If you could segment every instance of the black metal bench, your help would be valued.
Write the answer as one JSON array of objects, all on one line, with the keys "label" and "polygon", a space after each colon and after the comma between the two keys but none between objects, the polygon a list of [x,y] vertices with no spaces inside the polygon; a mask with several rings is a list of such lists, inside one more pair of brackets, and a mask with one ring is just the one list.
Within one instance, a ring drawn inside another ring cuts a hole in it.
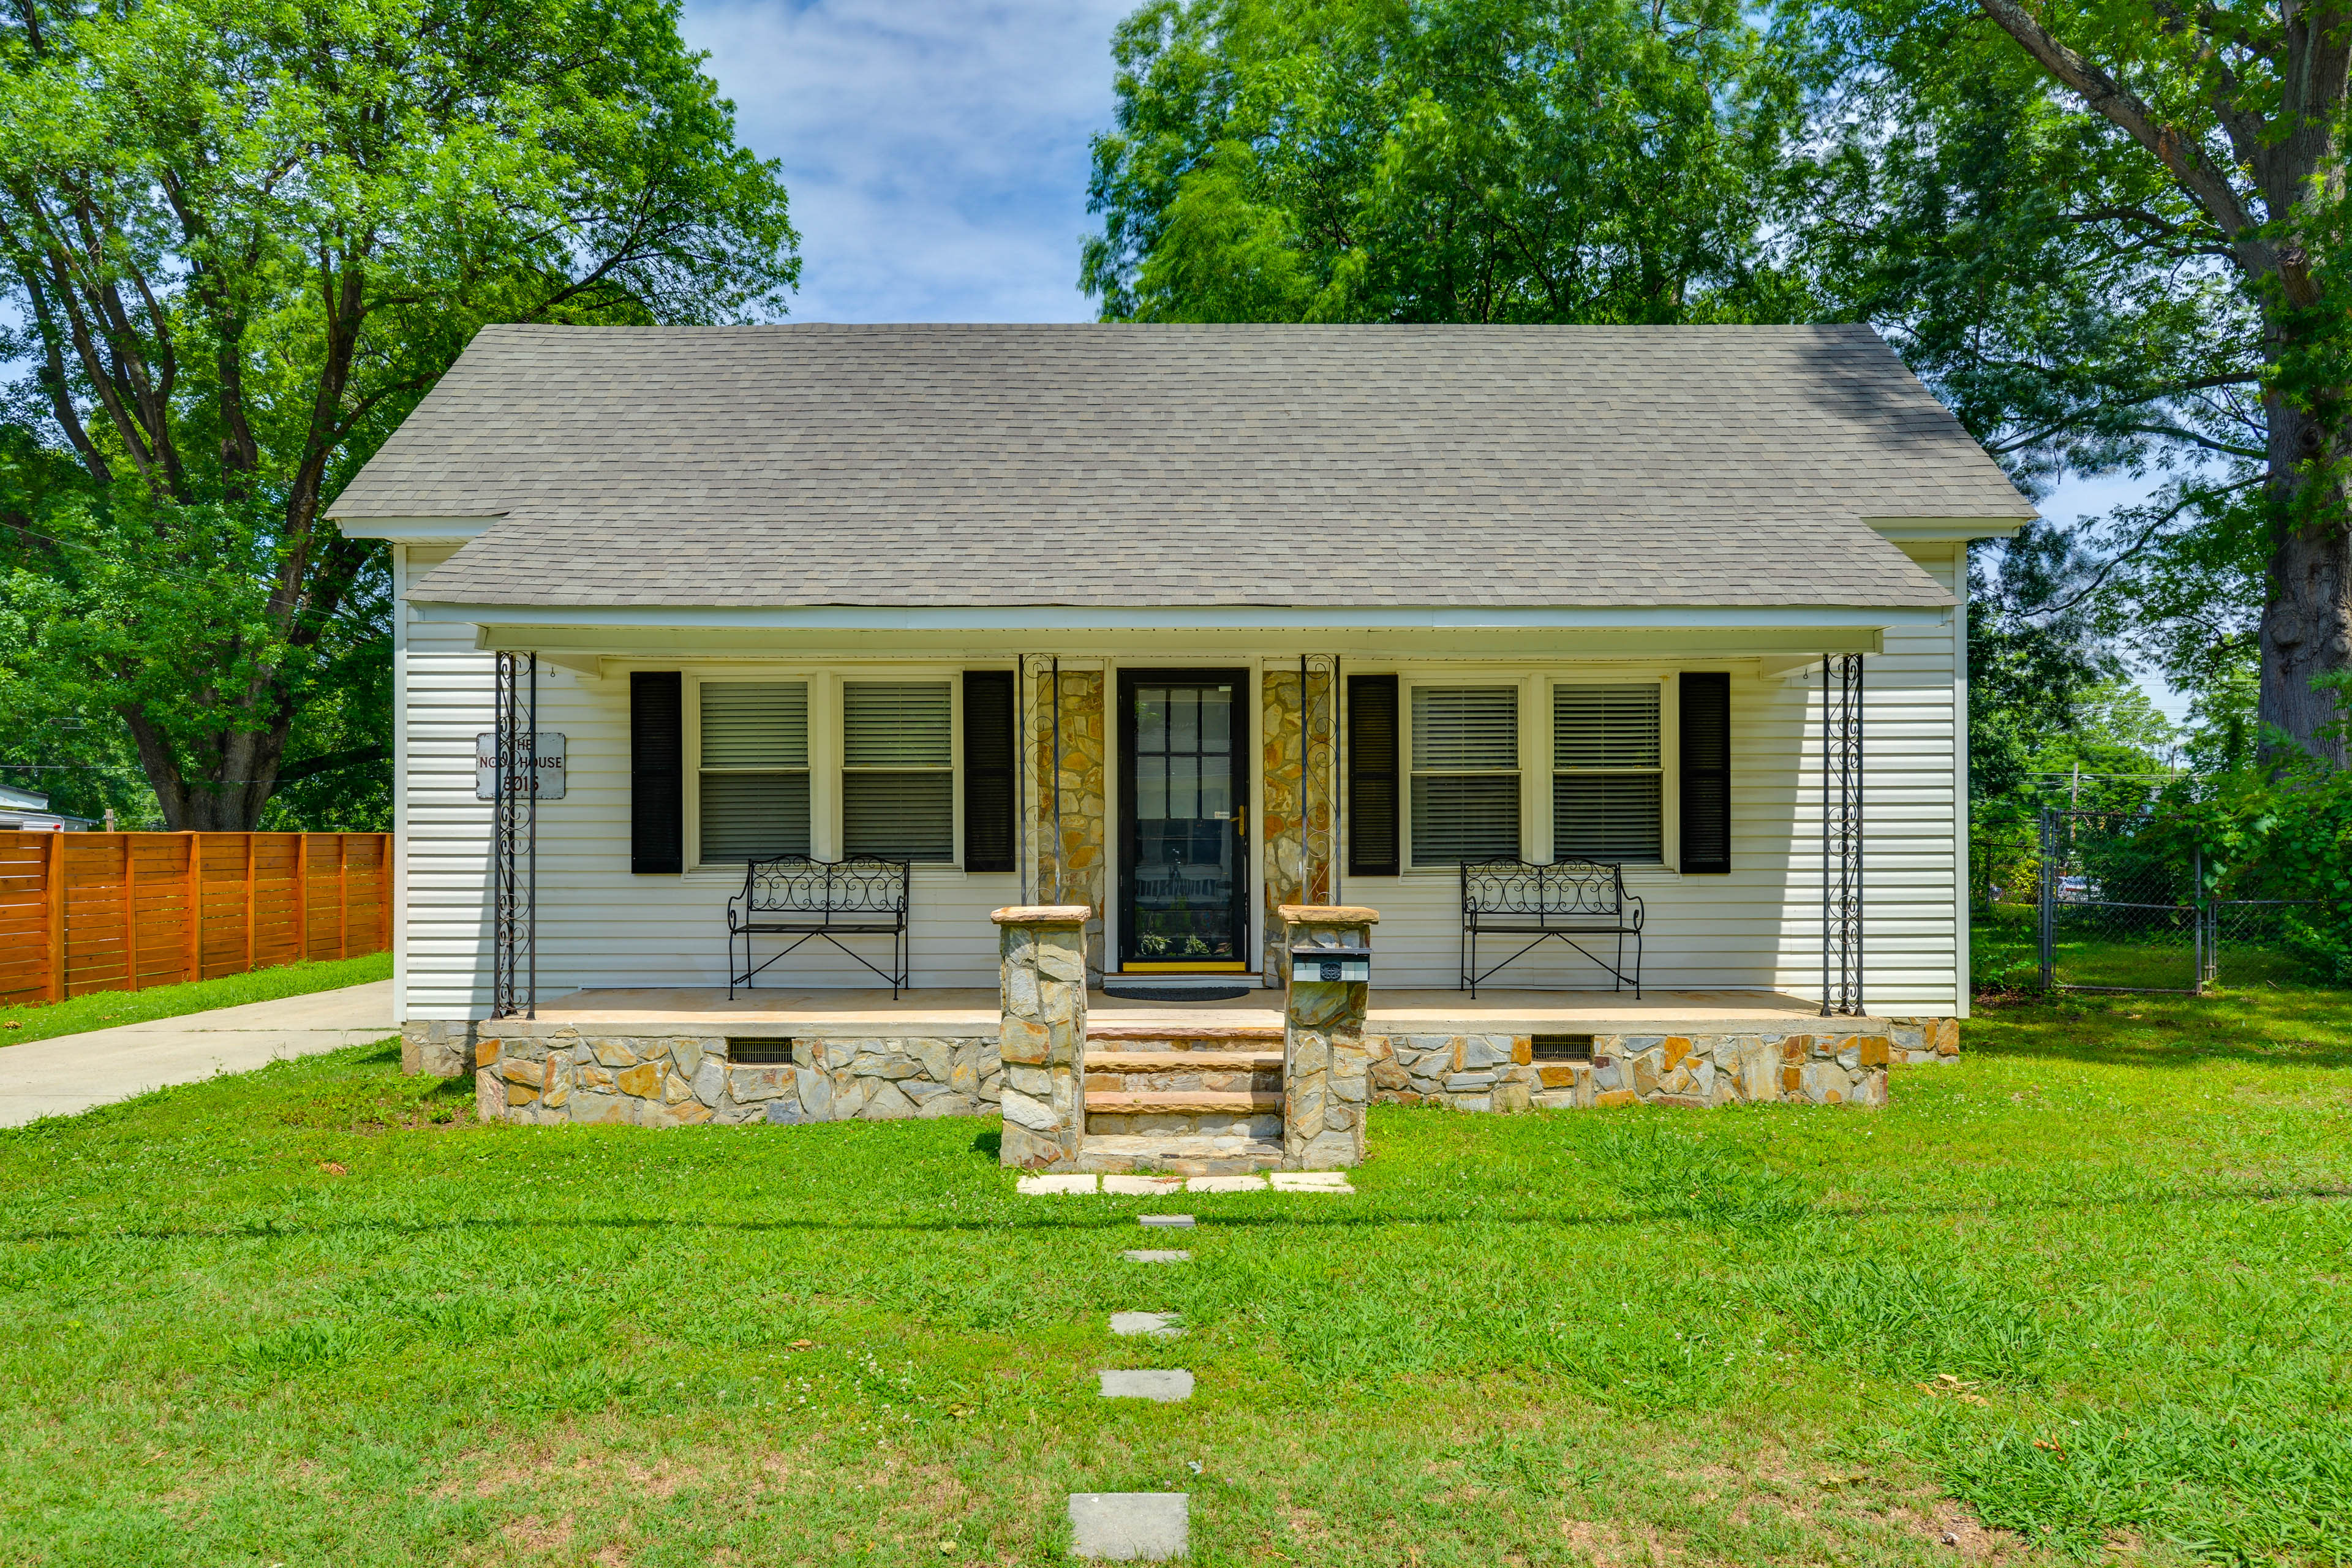
[{"label": "black metal bench", "polygon": [[[1569,858],[1549,865],[1501,858],[1461,864],[1463,921],[1461,985],[1475,996],[1478,984],[1555,937],[1612,974],[1618,991],[1629,983],[1641,997],[1641,945],[1644,910],[1641,898],[1625,893],[1621,865]],[[1479,969],[1477,945],[1481,934],[1531,935],[1535,939],[1490,968]],[[1605,960],[1578,939],[1613,938],[1616,962]],[[1630,974],[1625,968],[1625,946],[1631,938],[1634,960]]]},{"label": "black metal bench", "polygon": [[[738,988],[751,989],[753,976],[814,938],[821,937],[891,985],[894,998],[908,984],[910,946],[908,936],[910,861],[862,856],[831,863],[795,854],[748,861],[744,889],[729,901],[730,1001]],[[887,973],[840,942],[840,936],[885,933],[892,937],[892,967]],[[790,935],[798,939],[755,967],[751,960],[753,935]],[[741,966],[735,963],[737,939],[741,942]]]}]

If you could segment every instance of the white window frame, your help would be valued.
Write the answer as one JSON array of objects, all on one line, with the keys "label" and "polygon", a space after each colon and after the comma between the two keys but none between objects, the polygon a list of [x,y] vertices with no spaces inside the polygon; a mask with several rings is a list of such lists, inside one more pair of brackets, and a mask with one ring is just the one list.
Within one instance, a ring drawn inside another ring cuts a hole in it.
[{"label": "white window frame", "polygon": [[1400,796],[1399,835],[1402,847],[1403,871],[1411,873],[1457,875],[1460,862],[1452,860],[1425,864],[1420,861],[1412,826],[1414,781],[1421,772],[1412,752],[1414,693],[1424,688],[1444,689],[1510,687],[1517,689],[1516,773],[1520,781],[1519,855],[1524,858],[1535,858],[1534,822],[1540,820],[1548,824],[1549,813],[1531,814],[1535,784],[1529,747],[1530,693],[1541,677],[1521,669],[1471,668],[1400,674],[1399,752]]},{"label": "white window frame", "polygon": [[683,810],[688,872],[730,876],[740,882],[743,872],[740,861],[708,862],[702,859],[699,812],[700,741],[700,687],[706,683],[802,681],[807,684],[809,707],[810,853],[816,859],[833,861],[843,858],[844,682],[853,680],[923,682],[942,680],[949,686],[951,765],[952,860],[915,862],[917,876],[963,875],[964,839],[962,673],[967,668],[1001,668],[985,660],[968,664],[825,665],[746,663],[719,668],[688,669],[683,672],[682,745],[686,759]]},{"label": "white window frame", "polygon": [[826,858],[837,859],[846,853],[844,839],[845,777],[848,773],[934,773],[942,771],[935,766],[851,769],[845,760],[845,687],[854,684],[945,684],[949,696],[949,784],[951,853],[947,860],[918,860],[911,863],[918,868],[961,868],[963,861],[963,826],[962,684],[961,668],[945,675],[929,671],[843,669],[835,678],[828,717],[833,730],[832,792],[834,796],[835,853]]},{"label": "white window frame", "polygon": [[803,683],[807,689],[808,721],[806,772],[809,779],[811,854],[819,856],[822,787],[817,739],[820,689],[813,674],[803,670],[747,670],[705,674],[688,671],[682,682],[681,749],[687,760],[682,803],[683,828],[692,853],[687,858],[688,869],[726,871],[741,878],[740,860],[707,861],[702,858],[700,810],[702,766],[701,734],[702,689],[704,685]]},{"label": "white window frame", "polygon": [[[1541,712],[1543,741],[1539,748],[1541,782],[1539,800],[1543,859],[1549,862],[1559,854],[1552,785],[1559,771],[1555,748],[1555,692],[1561,687],[1656,685],[1659,689],[1660,859],[1654,862],[1625,862],[1625,870],[1650,873],[1671,870],[1678,865],[1678,684],[1669,673],[1591,668],[1544,677],[1537,701]],[[1640,770],[1581,770],[1600,772],[1633,772]]]}]

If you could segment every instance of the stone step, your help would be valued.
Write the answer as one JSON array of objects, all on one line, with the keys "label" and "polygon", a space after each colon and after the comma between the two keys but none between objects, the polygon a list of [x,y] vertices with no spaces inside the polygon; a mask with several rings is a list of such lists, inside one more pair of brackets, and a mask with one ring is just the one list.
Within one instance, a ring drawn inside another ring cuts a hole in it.
[{"label": "stone step", "polygon": [[[1169,1113],[1169,1105],[1149,1097],[1280,1093],[1285,1082],[1280,1071],[1256,1068],[1201,1071],[1134,1070],[1108,1069],[1097,1060],[1088,1065],[1083,1079],[1087,1100],[1109,1102],[1094,1107],[1095,1114],[1158,1115]],[[1218,1106],[1211,1114],[1223,1120],[1271,1112],[1247,1106]],[[1103,1131],[1164,1130],[1164,1124],[1155,1123],[1150,1127],[1102,1127]],[[1213,1131],[1205,1126],[1189,1131]]]},{"label": "stone step", "polygon": [[1155,1338],[1180,1338],[1185,1331],[1176,1315],[1144,1311],[1111,1312],[1108,1324],[1113,1334],[1124,1337],[1142,1336]]},{"label": "stone step", "polygon": [[1133,1398],[1162,1403],[1189,1401],[1194,1390],[1194,1378],[1189,1371],[1179,1369],[1106,1369],[1098,1372],[1098,1393],[1103,1398]]},{"label": "stone step", "polygon": [[1189,1496],[1181,1493],[1070,1493],[1068,1510],[1073,1555],[1081,1559],[1122,1562],[1162,1562],[1189,1556]]},{"label": "stone step", "polygon": [[1279,1169],[1285,1154],[1279,1140],[1161,1133],[1088,1134],[1082,1141],[1076,1161],[1078,1170],[1101,1173],[1160,1172],[1189,1176],[1238,1174]]},{"label": "stone step", "polygon": [[1278,1089],[1213,1090],[1099,1091],[1089,1089],[1086,1096],[1087,1114],[1119,1115],[1205,1113],[1244,1115],[1259,1112],[1280,1112],[1284,1096]]},{"label": "stone step", "polygon": [[1087,1071],[1123,1072],[1219,1070],[1227,1071],[1280,1071],[1284,1065],[1284,1053],[1279,1050],[1207,1049],[1186,1051],[1123,1050],[1088,1051],[1084,1061]]},{"label": "stone step", "polygon": [[1088,1042],[1264,1041],[1281,1042],[1285,1034],[1284,1026],[1204,1022],[1181,1024],[1089,1021],[1087,1033]]}]

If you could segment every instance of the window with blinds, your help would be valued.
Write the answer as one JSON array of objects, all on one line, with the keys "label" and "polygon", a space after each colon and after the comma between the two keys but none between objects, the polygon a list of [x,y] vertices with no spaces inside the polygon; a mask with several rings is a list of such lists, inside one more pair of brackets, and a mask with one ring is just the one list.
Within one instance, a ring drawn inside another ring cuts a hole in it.
[{"label": "window with blinds", "polygon": [[1416,866],[1430,867],[1495,858],[1517,858],[1521,853],[1517,686],[1488,687],[1416,687],[1412,689],[1410,734],[1412,858]]},{"label": "window with blinds", "polygon": [[1661,688],[1657,683],[1563,684],[1553,687],[1553,842],[1555,858],[1582,858],[1618,863],[1657,863],[1663,859],[1663,760],[1661,742]]},{"label": "window with blinds", "polygon": [[952,703],[949,682],[852,682],[844,684],[843,844],[845,853],[933,861],[950,861],[954,855]]},{"label": "window with blinds", "polygon": [[699,862],[706,865],[810,851],[810,793],[807,688],[804,682],[707,682],[699,688]]}]

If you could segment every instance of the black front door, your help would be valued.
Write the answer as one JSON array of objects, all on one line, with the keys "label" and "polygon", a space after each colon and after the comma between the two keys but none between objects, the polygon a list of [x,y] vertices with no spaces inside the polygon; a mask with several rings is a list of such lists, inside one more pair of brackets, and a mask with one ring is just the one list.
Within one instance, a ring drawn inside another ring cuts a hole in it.
[{"label": "black front door", "polygon": [[1120,961],[1122,969],[1239,971],[1248,968],[1247,844],[1248,675],[1244,670],[1121,671],[1118,721],[1120,769],[1119,890]]}]

